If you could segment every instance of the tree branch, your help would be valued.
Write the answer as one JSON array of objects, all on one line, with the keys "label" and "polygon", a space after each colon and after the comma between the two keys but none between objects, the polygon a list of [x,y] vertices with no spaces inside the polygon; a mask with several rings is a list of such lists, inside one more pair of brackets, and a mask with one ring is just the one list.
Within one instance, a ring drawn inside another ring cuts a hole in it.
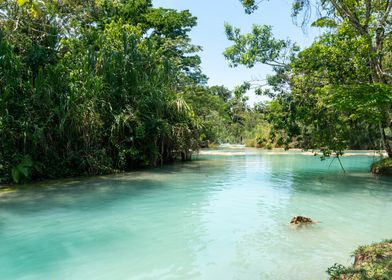
[{"label": "tree branch", "polygon": [[366,11],[365,18],[366,16],[365,25],[365,29],[367,30],[368,28],[371,16],[371,8],[372,10],[371,0],[365,0]]},{"label": "tree branch", "polygon": [[380,26],[384,27],[384,25],[385,25],[392,8],[392,0],[387,0],[387,2],[385,12],[380,21]]},{"label": "tree branch", "polygon": [[332,4],[342,17],[347,17],[347,18],[360,33],[360,34],[365,35],[367,34],[367,30],[362,26],[355,14],[352,14],[350,10],[341,5],[338,4],[337,0],[330,0]]}]

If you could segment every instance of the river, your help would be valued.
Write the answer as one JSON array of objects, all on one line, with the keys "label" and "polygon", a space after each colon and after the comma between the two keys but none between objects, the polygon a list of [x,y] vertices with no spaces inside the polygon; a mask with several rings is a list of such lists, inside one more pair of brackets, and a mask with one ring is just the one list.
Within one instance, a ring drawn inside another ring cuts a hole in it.
[{"label": "river", "polygon": [[[193,162],[168,165],[162,168],[137,171],[118,175],[56,181],[30,185],[22,190],[0,194],[0,279],[90,279],[302,279],[327,279],[326,269],[336,262],[347,265],[352,262],[350,255],[358,245],[392,238],[392,178],[375,177],[369,173],[369,166],[375,158],[371,156],[353,156],[341,158],[347,173],[343,173],[337,160],[322,161],[317,157],[291,152],[287,153],[245,149],[226,149],[206,152],[195,157]],[[294,215],[306,215],[320,223],[296,229],[288,224]]]}]

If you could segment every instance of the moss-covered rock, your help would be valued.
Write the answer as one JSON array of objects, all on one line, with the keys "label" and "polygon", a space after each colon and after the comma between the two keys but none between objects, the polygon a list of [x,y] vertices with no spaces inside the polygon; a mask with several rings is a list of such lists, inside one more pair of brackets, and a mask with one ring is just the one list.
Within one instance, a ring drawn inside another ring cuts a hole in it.
[{"label": "moss-covered rock", "polygon": [[371,169],[372,173],[382,175],[392,175],[392,158],[385,158],[372,164]]},{"label": "moss-covered rock", "polygon": [[385,241],[365,246],[360,246],[354,253],[355,260],[353,265],[349,268],[339,264],[336,264],[328,269],[327,272],[333,280],[341,279],[348,280],[368,280],[372,279],[377,280],[383,280],[392,279],[392,240],[387,240]]}]

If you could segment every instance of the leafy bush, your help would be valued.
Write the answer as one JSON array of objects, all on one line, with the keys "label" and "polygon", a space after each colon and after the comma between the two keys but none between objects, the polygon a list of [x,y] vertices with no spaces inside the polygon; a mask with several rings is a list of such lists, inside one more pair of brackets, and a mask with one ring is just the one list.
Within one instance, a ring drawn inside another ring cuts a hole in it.
[{"label": "leafy bush", "polygon": [[371,169],[372,173],[376,174],[385,175],[392,175],[392,158],[385,158],[372,164]]}]

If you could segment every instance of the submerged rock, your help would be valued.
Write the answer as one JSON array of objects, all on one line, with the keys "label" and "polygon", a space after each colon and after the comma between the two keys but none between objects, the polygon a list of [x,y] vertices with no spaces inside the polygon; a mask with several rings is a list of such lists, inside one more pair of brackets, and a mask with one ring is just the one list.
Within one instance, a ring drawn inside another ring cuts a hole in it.
[{"label": "submerged rock", "polygon": [[307,217],[301,216],[294,216],[291,220],[290,224],[295,225],[311,224],[315,223],[312,219]]},{"label": "submerged rock", "polygon": [[371,172],[374,174],[381,175],[392,175],[392,158],[385,158],[372,164],[371,168]]}]

